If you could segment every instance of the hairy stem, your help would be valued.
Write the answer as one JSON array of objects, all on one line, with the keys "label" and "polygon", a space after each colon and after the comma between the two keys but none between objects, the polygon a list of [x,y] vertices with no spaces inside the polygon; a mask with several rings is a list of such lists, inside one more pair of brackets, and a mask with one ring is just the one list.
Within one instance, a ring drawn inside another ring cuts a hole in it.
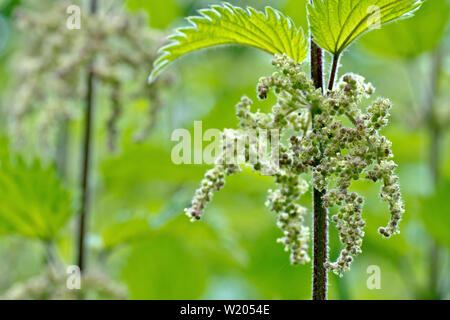
[{"label": "hairy stem", "polygon": [[[327,211],[323,205],[323,193],[315,188],[314,187],[313,196],[314,221],[313,246],[313,287],[312,300],[327,300],[327,270],[325,265],[328,255],[328,222]],[[321,48],[317,46],[311,36],[311,74],[315,87],[321,89],[323,93],[323,71],[322,52]],[[314,113],[312,116],[314,122]]]},{"label": "hairy stem", "polygon": [[[93,111],[95,96],[95,86],[94,63],[95,62],[91,61],[88,72],[87,79],[87,89],[85,101],[85,115],[84,138],[82,153],[81,190],[81,201],[79,217],[78,234],[78,265],[82,272],[85,268],[85,258],[86,254],[85,251],[86,225],[88,215],[90,175],[90,161],[92,137]],[[91,0],[90,5],[90,10],[91,14],[95,14],[98,6],[97,0]]]},{"label": "hairy stem", "polygon": [[323,93],[323,55],[322,50],[313,40],[312,35],[311,37],[311,41],[310,45],[311,49],[310,55],[311,53],[311,77],[313,81],[316,88],[320,88]]},{"label": "hairy stem", "polygon": [[333,61],[331,69],[329,82],[328,85],[328,91],[332,91],[333,89],[336,77],[339,64],[340,54],[335,54],[333,57]]},{"label": "hairy stem", "polygon": [[328,255],[328,222],[327,211],[324,207],[322,198],[324,193],[314,188],[313,200],[314,202],[314,261],[313,270],[314,274],[313,279],[313,300],[327,300],[327,270],[325,265]]}]

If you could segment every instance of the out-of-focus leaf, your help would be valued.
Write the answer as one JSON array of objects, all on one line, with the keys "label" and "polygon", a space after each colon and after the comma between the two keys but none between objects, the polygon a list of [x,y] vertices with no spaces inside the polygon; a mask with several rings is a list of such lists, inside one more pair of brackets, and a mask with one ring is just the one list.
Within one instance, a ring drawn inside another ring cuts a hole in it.
[{"label": "out-of-focus leaf", "polygon": [[265,13],[248,7],[247,11],[239,7],[234,6],[226,2],[222,6],[212,5],[210,9],[199,10],[202,16],[187,17],[192,26],[178,29],[176,34],[171,36],[172,43],[161,49],[162,56],[156,61],[150,80],[154,79],[167,65],[185,54],[201,49],[215,46],[235,44],[251,46],[273,54],[280,54],[285,53],[297,62],[303,61],[307,55],[307,47],[302,28],[297,28],[293,22],[278,11],[270,7],[266,7]]},{"label": "out-of-focus leaf", "polygon": [[148,13],[150,26],[154,28],[164,29],[168,26],[180,15],[181,11],[179,5],[176,1],[172,0],[167,0],[163,1],[159,0],[127,0],[127,7],[132,10],[136,10],[141,9]]},{"label": "out-of-focus leaf", "polygon": [[103,240],[105,247],[110,248],[117,246],[117,245],[127,243],[131,241],[136,240],[147,235],[150,230],[149,224],[146,219],[133,219],[128,221],[115,224],[107,228],[103,233]]},{"label": "out-of-focus leaf", "polygon": [[[172,162],[170,152],[163,148],[153,145],[148,144],[144,145],[130,146],[122,156],[109,159],[102,164],[102,170],[104,173],[105,184],[109,186],[116,182],[120,181],[122,186],[128,187],[132,185],[145,184],[153,180],[162,180],[176,183],[180,183],[191,180],[197,180],[201,178],[202,174],[206,167],[187,165],[177,165]],[[170,142],[171,144],[176,145],[177,142]],[[132,163],[133,165],[126,165]]]},{"label": "out-of-focus leaf", "polygon": [[135,244],[131,254],[128,259],[123,271],[123,278],[128,287],[131,299],[198,299],[204,291],[206,286],[207,274],[205,266],[192,251],[189,251],[182,241],[166,236],[153,237],[146,241]]},{"label": "out-of-focus leaf", "polygon": [[[11,30],[10,26],[7,20],[0,14],[0,56],[2,59],[5,54],[5,53],[10,36]],[[2,67],[1,64],[0,67]]]},{"label": "out-of-focus leaf", "polygon": [[50,240],[56,237],[61,228],[65,226],[72,213],[71,198],[69,192],[63,186],[61,182],[57,177],[54,167],[44,168],[40,161],[35,160],[30,167],[21,156],[16,156],[12,161],[8,154],[3,153],[0,158],[1,163],[0,168],[0,234],[15,234],[27,237],[43,240]]},{"label": "out-of-focus leaf", "polygon": [[3,0],[1,1],[0,2],[0,14],[6,16],[6,17],[10,17],[12,14],[12,13],[17,6],[21,5],[22,0]]},{"label": "out-of-focus leaf", "polygon": [[450,203],[449,199],[450,191],[450,181],[446,181],[445,184],[436,190],[435,194],[427,198],[422,199],[422,208],[421,212],[423,221],[428,232],[440,243],[450,248]]},{"label": "out-of-focus leaf", "polygon": [[307,12],[306,7],[306,6],[309,0],[288,0],[285,4],[282,10],[282,11],[294,21],[297,26],[301,27],[305,30],[309,29],[308,28]]},{"label": "out-of-focus leaf", "polygon": [[246,259],[245,255],[235,238],[231,238],[229,229],[220,227],[211,223],[202,222],[198,223],[193,223],[183,214],[160,229],[156,231],[160,234],[169,235],[181,241],[187,248],[187,250],[193,253],[199,258],[204,260],[203,265],[208,266],[216,272],[220,270],[225,270],[229,268],[235,267]]},{"label": "out-of-focus leaf", "polygon": [[450,5],[446,0],[426,0],[421,9],[416,13],[414,17],[402,23],[396,24],[391,24],[373,32],[362,40],[362,45],[366,48],[380,55],[391,57],[408,58],[413,58],[420,54],[431,50],[436,47],[444,34],[449,17]]},{"label": "out-of-focus leaf", "polygon": [[311,32],[314,37],[316,43],[322,48],[333,54],[338,55],[344,51],[355,39],[374,28],[378,22],[380,26],[398,19],[410,16],[412,12],[418,9],[423,2],[420,0],[318,0],[313,0],[313,4],[308,4],[309,21]]},{"label": "out-of-focus leaf", "polygon": [[258,290],[261,295],[260,299],[309,299],[311,294],[311,265],[306,265],[292,266],[289,262],[289,254],[285,252],[276,240],[280,235],[277,227],[273,225],[264,231],[259,238],[255,239],[248,243],[248,252],[250,256],[250,263],[244,270],[247,277]]}]

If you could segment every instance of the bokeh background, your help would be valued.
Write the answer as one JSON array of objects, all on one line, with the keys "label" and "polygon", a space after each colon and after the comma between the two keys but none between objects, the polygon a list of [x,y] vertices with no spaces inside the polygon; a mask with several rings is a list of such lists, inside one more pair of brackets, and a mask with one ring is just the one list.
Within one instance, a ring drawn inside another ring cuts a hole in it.
[{"label": "bokeh background", "polygon": [[[276,241],[280,234],[273,215],[264,206],[266,191],[274,185],[270,178],[257,176],[249,170],[229,178],[225,188],[217,194],[201,222],[191,223],[183,213],[208,166],[198,165],[174,165],[171,160],[171,133],[179,127],[193,131],[194,120],[203,120],[203,129],[236,127],[235,105],[243,94],[255,99],[258,78],[272,73],[271,57],[250,48],[227,47],[203,51],[185,57],[168,70],[168,80],[158,88],[159,107],[150,99],[137,98],[128,100],[118,121],[118,147],[112,151],[107,146],[107,119],[110,112],[108,94],[100,85],[96,99],[94,124],[90,216],[88,222],[88,246],[87,273],[92,275],[93,288],[83,296],[89,298],[176,299],[310,299],[312,266],[290,266],[288,255]],[[389,25],[366,35],[348,49],[341,62],[340,74],[354,72],[362,75],[377,88],[377,95],[391,98],[394,105],[390,126],[382,132],[392,141],[406,207],[400,235],[387,240],[380,237],[376,230],[389,219],[388,208],[378,199],[379,185],[360,183],[356,189],[366,197],[364,212],[367,224],[362,254],[355,259],[351,270],[342,279],[330,274],[330,299],[450,299],[450,147],[448,129],[450,121],[450,50],[449,22],[450,0],[428,0],[414,18]],[[76,98],[77,91],[67,95],[67,106],[76,110],[64,124],[66,137],[58,147],[42,147],[45,131],[58,131],[59,127],[44,131],[37,128],[37,119],[54,117],[54,109],[38,106],[23,124],[21,140],[11,128],[11,112],[21,84],[16,78],[16,64],[27,63],[23,57],[26,36],[33,36],[33,30],[21,31],[17,24],[17,9],[28,8],[30,1],[0,0],[0,92],[1,102],[0,125],[0,297],[5,298],[53,298],[53,291],[64,290],[66,266],[76,263],[76,223],[79,205],[83,117],[84,100]],[[145,11],[149,17],[147,28],[162,36],[188,23],[182,18],[218,1],[207,0],[129,0],[125,1],[99,1],[102,8],[118,6],[130,13]],[[273,6],[292,18],[295,24],[307,28],[305,0],[241,1],[229,0],[232,4],[262,9],[267,5]],[[369,290],[367,267],[377,265],[381,271],[381,290]],[[144,140],[136,142],[136,131],[148,117],[149,106],[154,124]],[[332,223],[330,229],[330,257],[335,260],[341,247]],[[33,10],[42,10],[42,15],[57,1],[37,1]],[[311,194],[300,201],[311,208]],[[81,5],[83,15],[87,10],[86,3],[72,1]],[[161,43],[156,43],[147,49],[154,52]],[[52,230],[47,237],[40,234],[40,230]],[[135,79],[128,77],[126,84],[132,86]],[[61,121],[49,122],[51,126],[61,126]],[[53,269],[58,269],[63,276],[55,276]]]}]

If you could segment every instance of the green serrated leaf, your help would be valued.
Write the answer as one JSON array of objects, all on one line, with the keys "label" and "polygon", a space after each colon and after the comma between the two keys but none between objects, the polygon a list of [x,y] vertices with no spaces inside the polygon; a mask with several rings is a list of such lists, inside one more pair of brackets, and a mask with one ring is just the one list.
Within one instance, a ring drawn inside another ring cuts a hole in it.
[{"label": "green serrated leaf", "polygon": [[63,186],[61,182],[56,175],[55,169],[52,167],[45,168],[37,159],[29,166],[22,157],[17,156],[11,161],[8,152],[3,152],[0,157],[0,234],[5,235],[9,235],[13,234],[45,241],[51,240],[55,238],[62,227],[64,227],[72,214],[71,198],[69,193]]},{"label": "green serrated leaf", "polygon": [[245,10],[227,3],[220,5],[212,5],[210,9],[204,9],[199,11],[201,15],[187,18],[192,26],[178,29],[176,34],[168,38],[173,41],[161,49],[162,56],[155,62],[154,69],[150,78],[150,82],[169,64],[185,54],[201,49],[215,46],[236,44],[254,47],[272,54],[286,54],[297,62],[303,61],[307,55],[307,46],[302,29],[296,27],[292,20],[286,17],[276,10],[270,7],[266,7],[265,13],[249,7]]},{"label": "green serrated leaf", "polygon": [[423,0],[312,0],[313,3],[308,5],[309,21],[311,32],[314,37],[316,43],[322,48],[335,55],[339,55],[357,38],[366,32],[398,19],[405,18],[409,16],[422,5]]}]

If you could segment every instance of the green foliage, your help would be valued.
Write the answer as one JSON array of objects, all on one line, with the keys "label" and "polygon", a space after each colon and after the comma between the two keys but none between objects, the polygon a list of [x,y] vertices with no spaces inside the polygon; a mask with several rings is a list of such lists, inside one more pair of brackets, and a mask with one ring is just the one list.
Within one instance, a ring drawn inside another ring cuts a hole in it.
[{"label": "green foliage", "polygon": [[309,29],[308,28],[308,24],[306,4],[309,0],[288,0],[285,4],[282,10],[282,11],[294,21],[297,26],[301,27],[305,30]]},{"label": "green foliage", "polygon": [[21,0],[4,0],[0,1],[0,14],[8,17],[11,16],[12,13],[15,7],[19,6],[21,4]]},{"label": "green foliage", "polygon": [[140,219],[136,218],[128,221],[118,223],[106,228],[103,233],[103,241],[106,248],[112,248],[118,245],[123,244],[147,235],[150,230],[148,222],[144,219]]},{"label": "green foliage", "polygon": [[[203,121],[204,129],[235,127],[235,110],[231,107],[244,93],[253,97],[255,77],[272,72],[272,68],[259,50],[228,48],[211,54],[203,52],[193,57],[192,64],[178,64],[179,80],[169,90],[152,136],[143,144],[134,144],[132,140],[136,123],[144,124],[145,104],[129,102],[118,126],[123,130],[118,155],[111,155],[100,141],[106,139],[104,123],[110,112],[109,101],[106,96],[99,99],[94,130],[96,143],[93,172],[97,179],[92,186],[94,211],[89,227],[90,250],[89,271],[100,266],[114,280],[120,274],[128,286],[131,298],[280,299],[309,299],[311,286],[311,269],[307,267],[290,267],[288,260],[289,253],[283,252],[274,240],[281,234],[274,222],[276,217],[263,207],[267,189],[274,187],[271,177],[261,177],[247,169],[240,175],[230,176],[224,189],[215,196],[203,223],[191,224],[182,214],[182,208],[187,204],[206,166],[174,165],[170,160],[170,151],[176,142],[170,142],[170,134],[175,127],[191,130],[193,119]],[[356,50],[344,57],[342,70],[362,73],[375,84],[379,95],[393,97],[391,127],[382,132],[392,141],[406,207],[401,234],[387,241],[380,240],[376,227],[386,222],[386,205],[378,200],[379,185],[358,181],[351,189],[365,197],[364,218],[367,222],[363,247],[364,253],[353,262],[352,271],[343,278],[330,276],[329,299],[417,299],[417,289],[429,287],[429,251],[430,235],[443,245],[448,233],[448,200],[450,189],[442,190],[432,207],[419,205],[420,196],[431,188],[428,166],[428,138],[426,130],[405,130],[403,110],[411,113],[411,104],[419,99],[411,96],[406,76],[426,88],[426,79],[419,70],[428,73],[429,64],[423,59],[415,60],[413,69],[406,75],[397,60],[370,60],[365,51]],[[18,284],[25,284],[44,273],[44,248],[40,242],[19,237],[0,237],[0,293]],[[136,3],[150,13],[150,25],[155,23],[150,7],[169,2],[175,2],[183,10],[170,22],[170,11],[155,14],[158,20],[170,25],[178,24],[186,12],[220,1],[206,0],[128,0],[133,10]],[[270,5],[280,9],[298,25],[304,26],[306,0],[270,1]],[[68,146],[69,158],[68,175],[71,182],[78,177],[79,131],[78,127],[70,126],[71,142]],[[73,261],[75,245],[71,232],[58,239],[58,256],[68,263]],[[382,269],[382,286],[380,290],[369,290],[366,285],[369,265],[379,265]],[[450,251],[441,245],[441,282],[444,299],[449,299],[447,263]],[[341,248],[338,231],[330,225],[330,258],[338,257]],[[442,168],[450,176],[449,141],[442,141]],[[443,12],[435,11],[421,29],[431,37],[434,23]],[[251,5],[259,9],[269,2],[257,0],[229,0],[234,5]],[[257,104],[262,112],[268,112],[276,100],[272,97]],[[0,65],[0,78],[7,80],[13,77],[17,69],[5,70]],[[363,44],[377,34],[397,25],[391,24],[362,38]],[[450,81],[444,70],[441,93],[449,92]],[[99,234],[110,254],[98,254]],[[310,191],[299,202],[308,207],[312,203]],[[12,92],[8,87],[0,85],[0,94]],[[398,24],[412,24],[416,17]],[[425,6],[414,15],[422,16]],[[7,117],[0,117],[0,122],[6,124]],[[22,52],[10,50],[14,57]],[[14,95],[4,107],[15,101]],[[10,39],[20,42],[12,33]],[[132,83],[141,82],[130,76]],[[26,130],[36,133],[31,125]],[[308,214],[305,223],[312,223]],[[44,0],[37,3],[43,9]],[[430,5],[441,0],[429,0]],[[239,260],[233,264],[232,258]]]},{"label": "green foliage", "polygon": [[[350,0],[313,0],[313,4],[308,4],[309,21],[312,35],[319,46],[333,54],[338,55],[344,51],[356,38],[368,31],[378,22],[382,25],[393,21],[397,19],[407,17],[422,4],[422,0],[362,0],[358,1]],[[379,12],[375,10],[375,6],[379,8]]]},{"label": "green foliage", "polygon": [[39,160],[35,159],[31,165],[27,165],[26,161],[21,156],[17,156],[11,161],[7,152],[0,157],[1,162],[0,171],[0,234],[14,234],[46,241],[53,239],[57,236],[61,228],[65,226],[72,213],[71,198],[69,192],[63,186],[61,182],[56,175],[55,169],[52,167],[45,168]]},{"label": "green foliage", "polygon": [[278,236],[277,230],[270,228],[263,231],[256,239],[252,239],[253,241],[248,243],[248,251],[251,258],[249,263],[245,271],[253,285],[257,288],[261,295],[260,299],[309,299],[310,293],[308,292],[311,285],[311,276],[309,268],[297,267],[290,266],[286,261],[286,253],[281,250],[276,242],[272,240]]},{"label": "green foliage", "polygon": [[[153,237],[148,241],[138,243],[134,246],[131,254],[123,271],[123,279],[127,283],[130,293],[130,299],[198,299],[206,287],[206,272],[204,264],[188,250],[182,241],[165,236],[158,237]],[[174,265],[178,266],[178,270],[173,270]]]},{"label": "green foliage", "polygon": [[293,22],[278,11],[270,7],[266,7],[265,13],[248,7],[247,11],[225,2],[222,6],[214,5],[209,9],[200,10],[201,16],[187,17],[192,26],[178,29],[176,34],[171,36],[172,43],[161,49],[162,55],[155,63],[151,79],[155,78],[166,66],[183,55],[200,49],[222,45],[237,44],[251,46],[273,54],[280,54],[284,53],[297,62],[301,62],[307,57],[307,48],[305,38],[301,28],[296,28]]},{"label": "green foliage", "polygon": [[414,17],[404,22],[397,24],[391,24],[373,32],[362,40],[363,46],[371,51],[383,56],[403,58],[411,59],[419,55],[436,47],[443,36],[448,22],[450,9],[450,3],[445,0],[429,0],[424,2],[422,8],[416,13]]},{"label": "green foliage", "polygon": [[163,1],[159,0],[127,0],[127,7],[134,11],[134,10],[143,9],[149,16],[149,23],[151,27],[163,29],[167,27],[175,18],[181,14],[181,10],[179,5],[176,1],[172,0],[167,0]]},{"label": "green foliage", "polygon": [[423,221],[428,232],[430,232],[438,242],[450,248],[450,219],[449,215],[450,211],[450,202],[448,198],[450,194],[450,181],[446,181],[445,184],[436,190],[435,194],[421,200],[422,207],[421,212]]}]

